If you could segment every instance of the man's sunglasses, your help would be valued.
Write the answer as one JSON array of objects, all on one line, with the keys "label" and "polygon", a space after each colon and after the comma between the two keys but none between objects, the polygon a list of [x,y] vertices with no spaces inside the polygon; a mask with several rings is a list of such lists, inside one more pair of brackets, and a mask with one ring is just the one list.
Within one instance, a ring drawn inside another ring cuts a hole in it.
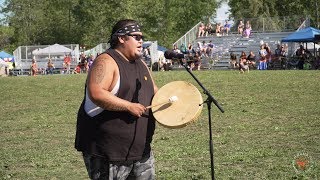
[{"label": "man's sunglasses", "polygon": [[141,39],[144,40],[144,36],[142,35],[135,35],[131,34],[127,34],[125,35],[130,36],[134,38],[135,40],[140,41]]}]

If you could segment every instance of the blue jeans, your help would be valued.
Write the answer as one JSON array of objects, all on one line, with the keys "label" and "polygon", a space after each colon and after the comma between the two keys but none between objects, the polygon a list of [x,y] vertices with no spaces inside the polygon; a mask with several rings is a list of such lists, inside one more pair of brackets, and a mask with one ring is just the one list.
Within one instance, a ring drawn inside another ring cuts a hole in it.
[{"label": "blue jeans", "polygon": [[260,70],[266,70],[267,68],[267,63],[262,61],[260,61],[258,68]]},{"label": "blue jeans", "polygon": [[48,68],[47,70],[47,74],[53,74],[53,69],[55,68]]},{"label": "blue jeans", "polygon": [[141,160],[130,163],[125,163],[125,164],[109,162],[106,158],[98,156],[83,153],[84,160],[90,179],[95,180],[124,180],[128,179],[143,180],[154,180],[155,178],[154,157],[152,152],[147,156],[143,157]]}]

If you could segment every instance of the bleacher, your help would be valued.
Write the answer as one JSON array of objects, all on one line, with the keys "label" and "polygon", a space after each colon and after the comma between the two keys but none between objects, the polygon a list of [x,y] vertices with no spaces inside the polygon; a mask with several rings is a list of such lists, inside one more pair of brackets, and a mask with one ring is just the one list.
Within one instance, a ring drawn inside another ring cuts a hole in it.
[{"label": "bleacher", "polygon": [[[260,42],[268,43],[273,53],[276,48],[277,43],[281,42],[281,39],[287,36],[293,32],[267,32],[263,33],[253,32],[250,38],[244,38],[238,34],[232,33],[227,36],[220,36],[218,37],[214,35],[213,36],[201,37],[197,38],[194,42],[194,46],[196,46],[198,42],[203,42],[204,40],[207,44],[211,40],[215,46],[215,51],[214,49],[213,57],[211,60],[206,57],[202,58],[202,63],[203,69],[226,69],[230,68],[230,54],[231,52],[235,54],[239,57],[242,51],[246,51],[247,56],[251,50],[257,55],[260,48]],[[210,64],[211,61],[214,64]]]},{"label": "bleacher", "polygon": [[[189,43],[193,43],[193,47],[197,47],[197,43],[205,41],[207,44],[210,40],[215,46],[211,58],[203,57],[202,60],[202,65],[201,65],[203,69],[228,69],[230,66],[230,53],[234,53],[238,58],[243,50],[247,55],[248,55],[251,50],[257,57],[261,42],[262,43],[266,43],[270,46],[273,53],[278,43],[281,43],[281,40],[297,30],[305,28],[310,26],[310,19],[308,18],[297,16],[292,16],[288,17],[277,17],[261,18],[257,18],[245,19],[250,20],[252,27],[253,31],[251,33],[250,38],[245,38],[237,34],[237,22],[240,20],[232,20],[236,23],[231,27],[231,31],[228,36],[221,36],[217,37],[216,34],[205,37],[197,37],[198,32],[198,28],[201,23],[201,21],[194,26],[173,44],[179,47],[183,44],[185,45]],[[293,43],[288,43],[288,55],[291,56],[294,51],[297,47],[297,44]],[[211,25],[218,22],[211,22]],[[273,23],[277,23],[277,26],[273,25]],[[305,21],[301,22],[302,18]]]}]

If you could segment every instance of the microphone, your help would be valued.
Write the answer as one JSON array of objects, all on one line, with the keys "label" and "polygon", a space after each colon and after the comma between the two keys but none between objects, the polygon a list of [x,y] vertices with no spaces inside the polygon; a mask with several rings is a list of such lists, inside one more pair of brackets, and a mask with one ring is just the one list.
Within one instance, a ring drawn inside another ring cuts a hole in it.
[{"label": "microphone", "polygon": [[171,50],[166,50],[168,51],[165,51],[164,55],[166,59],[184,59],[185,57],[185,55],[183,54],[177,53]]}]

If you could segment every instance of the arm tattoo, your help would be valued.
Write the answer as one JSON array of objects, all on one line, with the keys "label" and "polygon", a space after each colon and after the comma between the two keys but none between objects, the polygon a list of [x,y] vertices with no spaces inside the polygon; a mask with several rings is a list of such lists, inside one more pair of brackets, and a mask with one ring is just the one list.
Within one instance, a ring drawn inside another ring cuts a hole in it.
[{"label": "arm tattoo", "polygon": [[94,82],[98,84],[101,83],[105,75],[105,68],[103,63],[101,63],[99,62],[104,60],[102,58],[101,60],[99,59],[96,65],[97,66],[94,66],[92,71],[94,79]]}]

